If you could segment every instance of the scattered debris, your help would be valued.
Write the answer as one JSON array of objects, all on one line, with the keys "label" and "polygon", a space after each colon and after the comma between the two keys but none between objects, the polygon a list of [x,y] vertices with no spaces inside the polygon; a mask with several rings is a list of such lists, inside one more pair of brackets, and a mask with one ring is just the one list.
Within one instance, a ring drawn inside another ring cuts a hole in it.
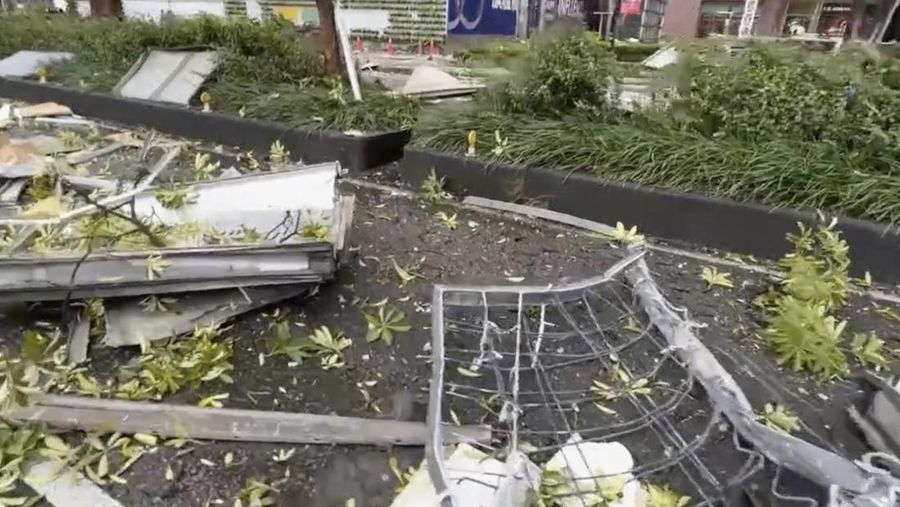
[{"label": "scattered debris", "polygon": [[634,467],[634,462],[631,454],[625,446],[618,442],[584,442],[579,434],[573,434],[559,451],[557,451],[543,467],[541,495],[552,497],[560,507],[577,507],[587,505],[606,504],[619,507],[638,507],[645,504],[641,501],[642,493],[640,485],[631,472]]},{"label": "scattered debris", "polygon": [[52,459],[46,459],[30,466],[27,474],[24,478],[25,483],[43,497],[49,504],[59,507],[124,507],[120,503],[109,496],[97,485],[80,474],[60,473],[59,469],[60,465],[59,461]]},{"label": "scattered debris", "polygon": [[646,58],[641,62],[643,66],[658,70],[673,64],[677,62],[679,55],[678,51],[673,46],[667,46],[659,49],[651,55]]},{"label": "scattered debris", "polygon": [[900,380],[892,384],[872,374],[866,374],[865,379],[876,388],[863,413],[853,406],[848,409],[849,416],[862,431],[870,445],[878,452],[900,456]]},{"label": "scattered debris", "polygon": [[[541,473],[537,466],[522,454],[515,454],[504,463],[465,443],[458,445],[441,467],[447,471],[447,482],[453,485],[448,494],[455,506],[504,507],[524,507],[528,505],[529,493],[538,490]],[[410,477],[406,486],[394,500],[390,507],[414,507],[436,505],[441,505],[440,499],[445,497],[443,492],[439,497],[432,483],[426,466],[422,466]]]},{"label": "scattered debris", "polygon": [[446,72],[436,67],[428,65],[424,65],[416,68],[409,77],[402,89],[401,94],[426,99],[444,98],[471,95],[485,86],[481,84],[471,83],[465,83]]},{"label": "scattered debris", "polygon": [[219,59],[218,53],[214,51],[200,52],[152,50],[143,55],[122,78],[112,91],[124,97],[187,105],[209,76],[216,69]]},{"label": "scattered debris", "polygon": [[56,116],[71,116],[73,112],[69,107],[52,102],[48,102],[44,103],[17,108],[13,114],[19,118],[51,117]]}]

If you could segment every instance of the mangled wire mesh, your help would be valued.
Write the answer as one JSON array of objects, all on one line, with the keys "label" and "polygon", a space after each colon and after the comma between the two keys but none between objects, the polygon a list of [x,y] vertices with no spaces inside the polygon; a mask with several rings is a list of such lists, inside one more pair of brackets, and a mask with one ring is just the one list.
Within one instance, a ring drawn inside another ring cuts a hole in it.
[{"label": "mangled wire mesh", "polygon": [[[455,424],[485,423],[493,425],[495,440],[483,451],[499,458],[524,452],[538,466],[561,455],[571,471],[585,468],[568,460],[585,460],[581,445],[571,439],[577,434],[585,442],[621,442],[633,455],[632,479],[643,484],[664,484],[691,498],[691,505],[720,504],[753,475],[775,470],[770,489],[774,497],[816,506],[816,499],[785,493],[779,482],[784,467],[828,489],[832,505],[893,505],[900,497],[900,482],[867,463],[856,463],[759,424],[746,397],[736,383],[692,333],[690,324],[665,301],[649,274],[642,252],[632,252],[602,275],[569,285],[537,287],[508,287],[436,286],[433,301],[433,372],[428,420],[433,436],[427,451],[429,474],[445,506],[454,505],[452,490],[455,482],[471,480],[446,468],[440,429]],[[579,485],[565,494],[584,498],[556,500],[560,505],[593,507],[596,498]],[[578,483],[609,478],[596,475],[574,478]]]}]

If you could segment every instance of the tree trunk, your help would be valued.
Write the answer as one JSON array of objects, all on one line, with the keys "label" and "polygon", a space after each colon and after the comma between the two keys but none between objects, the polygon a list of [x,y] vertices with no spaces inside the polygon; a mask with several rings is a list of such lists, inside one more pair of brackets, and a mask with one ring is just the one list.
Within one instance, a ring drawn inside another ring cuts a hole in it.
[{"label": "tree trunk", "polygon": [[850,36],[850,40],[855,40],[859,39],[864,19],[866,4],[866,0],[851,0],[851,13]]},{"label": "tree trunk", "polygon": [[91,17],[122,17],[123,11],[121,0],[89,0]]},{"label": "tree trunk", "polygon": [[790,0],[763,0],[761,6],[758,21],[757,19],[755,34],[761,36],[783,36],[784,23]]},{"label": "tree trunk", "polygon": [[316,0],[316,3],[319,16],[319,23],[321,42],[324,59],[324,71],[326,75],[334,76],[341,74],[341,53],[339,48],[335,23],[335,12],[333,0]]}]

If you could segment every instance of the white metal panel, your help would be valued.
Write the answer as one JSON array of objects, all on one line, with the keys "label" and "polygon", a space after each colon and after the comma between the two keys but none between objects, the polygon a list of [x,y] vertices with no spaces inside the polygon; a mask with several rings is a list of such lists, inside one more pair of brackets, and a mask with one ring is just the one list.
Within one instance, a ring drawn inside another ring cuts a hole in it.
[{"label": "white metal panel", "polygon": [[192,96],[196,93],[217,65],[217,53],[211,51],[203,52],[171,51],[153,50],[127,75],[125,80],[117,88],[117,93],[125,97],[183,104],[187,104]]},{"label": "white metal panel", "polygon": [[23,77],[33,75],[38,68],[55,62],[72,58],[73,54],[66,52],[55,52],[23,50],[0,60],[0,76]]}]

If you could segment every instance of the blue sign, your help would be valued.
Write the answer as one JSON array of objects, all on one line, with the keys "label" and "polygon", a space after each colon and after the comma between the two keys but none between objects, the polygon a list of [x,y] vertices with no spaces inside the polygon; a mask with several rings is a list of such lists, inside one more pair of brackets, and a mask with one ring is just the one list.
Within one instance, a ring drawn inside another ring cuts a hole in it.
[{"label": "blue sign", "polygon": [[447,32],[451,34],[472,35],[515,35],[517,14],[516,9],[517,0],[448,0]]}]

